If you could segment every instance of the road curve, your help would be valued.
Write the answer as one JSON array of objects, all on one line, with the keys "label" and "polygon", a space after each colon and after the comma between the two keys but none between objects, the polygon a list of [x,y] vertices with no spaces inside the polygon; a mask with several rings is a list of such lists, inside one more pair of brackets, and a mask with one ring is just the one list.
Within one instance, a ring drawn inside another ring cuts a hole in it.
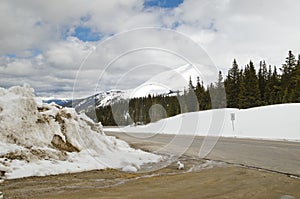
[{"label": "road curve", "polygon": [[[249,139],[227,138],[220,138],[211,152],[206,157],[207,159],[218,160],[230,163],[246,165],[247,166],[260,168],[277,172],[300,176],[300,142],[278,141]],[[167,134],[156,134],[134,133],[127,134],[118,132],[104,132],[108,135],[117,137],[136,147],[146,150],[153,151],[167,152],[172,153],[172,151],[180,152],[184,151],[184,154],[192,156],[198,156],[204,137],[196,136],[188,136],[184,135],[178,136]],[[175,138],[176,140],[176,144],[173,143],[171,148],[169,147]],[[187,146],[189,146],[187,150]]]}]

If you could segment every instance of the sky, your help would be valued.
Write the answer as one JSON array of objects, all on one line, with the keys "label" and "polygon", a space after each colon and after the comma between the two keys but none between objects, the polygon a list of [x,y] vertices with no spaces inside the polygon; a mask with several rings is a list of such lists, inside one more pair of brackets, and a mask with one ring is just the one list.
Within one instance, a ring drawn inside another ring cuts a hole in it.
[{"label": "sky", "polygon": [[[238,0],[115,0],[106,1],[78,0],[50,1],[28,0],[5,0],[0,2],[0,87],[9,87],[28,83],[34,88],[37,95],[47,97],[55,97],[86,96],[99,90],[122,89],[134,88],[148,79],[163,71],[170,70],[190,62],[201,65],[214,65],[214,69],[225,71],[230,67],[235,57],[240,67],[244,67],[251,59],[256,65],[262,60],[273,66],[281,67],[289,50],[293,51],[297,56],[300,52],[300,28],[298,20],[298,12],[300,8],[300,0],[263,0],[244,1]],[[207,76],[208,71],[199,71],[203,76]]]}]

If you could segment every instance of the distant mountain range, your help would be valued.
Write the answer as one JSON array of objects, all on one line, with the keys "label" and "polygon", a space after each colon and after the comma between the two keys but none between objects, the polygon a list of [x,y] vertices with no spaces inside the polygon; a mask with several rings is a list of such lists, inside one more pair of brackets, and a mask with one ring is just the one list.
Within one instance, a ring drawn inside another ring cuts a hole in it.
[{"label": "distant mountain range", "polygon": [[61,106],[65,106],[73,101],[70,99],[46,99],[48,100],[43,100],[43,102],[50,104],[50,103],[54,103]]},{"label": "distant mountain range", "polygon": [[116,101],[148,96],[149,95],[168,95],[168,96],[180,94],[188,85],[190,77],[195,85],[197,77],[197,73],[193,66],[187,64],[176,69],[164,72],[153,77],[134,89],[124,90],[112,90],[98,93],[89,97],[80,99],[56,99],[44,100],[45,103],[51,103],[53,102],[61,106],[68,107],[74,107],[78,113],[82,111],[87,112],[91,109],[102,107],[113,104]]}]

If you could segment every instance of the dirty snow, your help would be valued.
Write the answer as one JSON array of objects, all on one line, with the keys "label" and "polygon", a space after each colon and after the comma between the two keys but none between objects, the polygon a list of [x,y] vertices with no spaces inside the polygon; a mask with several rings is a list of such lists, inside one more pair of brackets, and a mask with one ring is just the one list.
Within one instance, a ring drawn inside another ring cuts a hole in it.
[{"label": "dirty snow", "polygon": [[54,104],[44,104],[37,100],[35,98],[33,89],[28,86],[20,87],[16,86],[8,89],[0,88],[0,169],[6,171],[6,178],[18,178],[30,176],[41,176],[55,174],[77,172],[95,169],[102,169],[109,168],[138,170],[140,166],[146,163],[160,161],[161,157],[156,155],[132,148],[125,142],[104,134],[100,123],[96,124],[84,114],[79,115],[72,109],[60,107]]}]

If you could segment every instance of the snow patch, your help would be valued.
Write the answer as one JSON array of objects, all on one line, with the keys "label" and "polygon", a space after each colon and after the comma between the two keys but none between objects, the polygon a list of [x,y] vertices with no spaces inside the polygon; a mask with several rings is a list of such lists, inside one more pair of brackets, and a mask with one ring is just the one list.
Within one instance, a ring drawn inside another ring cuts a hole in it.
[{"label": "snow patch", "polygon": [[123,167],[122,171],[127,172],[137,172],[138,169],[132,165],[128,165],[124,167]]}]

